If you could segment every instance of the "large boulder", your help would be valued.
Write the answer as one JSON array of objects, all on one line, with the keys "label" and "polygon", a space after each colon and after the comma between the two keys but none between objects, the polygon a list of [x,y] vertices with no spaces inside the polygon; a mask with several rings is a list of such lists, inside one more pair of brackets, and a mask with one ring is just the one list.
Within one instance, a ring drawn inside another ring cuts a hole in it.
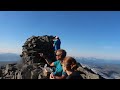
[{"label": "large boulder", "polygon": [[22,52],[22,54],[20,56],[22,57],[23,63],[27,63],[30,64],[35,63],[39,63],[43,64],[43,67],[45,63],[46,65],[46,60],[45,62],[44,58],[40,57],[39,53],[43,53],[43,54],[48,56],[51,60],[51,61],[55,61],[56,59],[55,58],[53,44],[53,38],[55,37],[51,36],[43,35],[45,36],[33,36],[27,39],[23,46],[21,47],[23,47]]},{"label": "large boulder", "polygon": [[82,65],[78,65],[80,66],[76,69],[81,72],[81,77],[82,75],[83,79],[105,79],[105,78],[98,74],[93,71],[92,70],[92,69],[87,68],[89,67],[83,67]]}]

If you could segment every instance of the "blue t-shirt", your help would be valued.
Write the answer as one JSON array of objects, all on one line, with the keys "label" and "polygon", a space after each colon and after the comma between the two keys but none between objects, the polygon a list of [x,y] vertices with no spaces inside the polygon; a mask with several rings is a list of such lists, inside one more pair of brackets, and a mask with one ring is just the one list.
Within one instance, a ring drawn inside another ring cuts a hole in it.
[{"label": "blue t-shirt", "polygon": [[67,75],[67,73],[63,71],[62,65],[61,64],[59,60],[58,60],[54,62],[54,66],[56,67],[55,72],[53,74],[57,76]]},{"label": "blue t-shirt", "polygon": [[54,46],[55,50],[61,49],[60,48],[61,42],[58,38],[58,40],[54,40]]}]

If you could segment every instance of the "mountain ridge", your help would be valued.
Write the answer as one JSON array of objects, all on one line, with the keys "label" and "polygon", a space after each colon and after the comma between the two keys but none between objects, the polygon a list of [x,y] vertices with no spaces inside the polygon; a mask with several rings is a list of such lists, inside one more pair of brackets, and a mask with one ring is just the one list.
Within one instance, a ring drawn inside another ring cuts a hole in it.
[{"label": "mountain ridge", "polygon": [[20,58],[19,54],[13,53],[0,53],[0,61],[19,61],[20,59]]}]

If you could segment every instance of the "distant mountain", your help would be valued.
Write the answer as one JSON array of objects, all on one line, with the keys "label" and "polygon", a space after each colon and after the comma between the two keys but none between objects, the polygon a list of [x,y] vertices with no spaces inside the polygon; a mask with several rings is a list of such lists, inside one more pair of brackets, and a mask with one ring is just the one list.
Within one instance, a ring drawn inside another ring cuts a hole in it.
[{"label": "distant mountain", "polygon": [[0,67],[2,66],[6,66],[4,65],[8,64],[18,63],[18,61],[0,61]]},{"label": "distant mountain", "polygon": [[120,64],[120,60],[111,60],[113,59],[110,60],[102,59],[91,57],[86,58],[88,57],[76,57],[76,60],[81,63],[90,64]]},{"label": "distant mountain", "polygon": [[20,60],[20,56],[18,54],[12,53],[0,53],[0,61],[16,61]]},{"label": "distant mountain", "polygon": [[99,59],[91,57],[88,58],[84,57],[76,57],[76,60],[83,65],[89,68],[90,68],[96,72],[104,77],[108,78],[109,79],[120,79],[120,60],[111,60]]}]

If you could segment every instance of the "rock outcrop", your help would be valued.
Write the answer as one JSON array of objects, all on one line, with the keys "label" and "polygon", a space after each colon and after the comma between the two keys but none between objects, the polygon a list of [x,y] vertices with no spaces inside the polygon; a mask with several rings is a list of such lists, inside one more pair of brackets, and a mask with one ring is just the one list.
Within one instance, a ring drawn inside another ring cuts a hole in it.
[{"label": "rock outcrop", "polygon": [[55,37],[51,36],[43,35],[45,36],[40,36],[36,37],[38,36],[33,36],[27,39],[27,40],[22,47],[23,47],[22,51],[22,55],[21,56],[24,64],[27,63],[31,64],[34,63],[41,63],[42,64],[43,62],[43,65],[46,63],[44,59],[41,57],[40,57],[39,53],[43,53],[43,54],[48,56],[52,61],[55,61],[54,51],[53,44],[53,38]]},{"label": "rock outcrop", "polygon": [[[52,71],[52,67],[51,67],[45,62],[44,58],[40,57],[40,55],[38,54],[43,53],[45,55],[47,55],[52,61],[56,61],[55,56],[53,45],[53,40],[54,36],[51,36],[45,35],[43,36],[33,36],[27,39],[23,46],[22,53],[20,56],[21,56],[21,62],[18,63],[8,64],[6,66],[2,66],[0,70],[0,78],[3,79],[49,79],[49,76]],[[83,67],[79,62],[78,65],[79,63],[78,71],[82,72],[81,73],[81,76],[85,79],[106,79],[104,78],[98,74],[94,73],[92,70],[87,68],[88,67]],[[47,69],[47,73],[46,71]]]}]

